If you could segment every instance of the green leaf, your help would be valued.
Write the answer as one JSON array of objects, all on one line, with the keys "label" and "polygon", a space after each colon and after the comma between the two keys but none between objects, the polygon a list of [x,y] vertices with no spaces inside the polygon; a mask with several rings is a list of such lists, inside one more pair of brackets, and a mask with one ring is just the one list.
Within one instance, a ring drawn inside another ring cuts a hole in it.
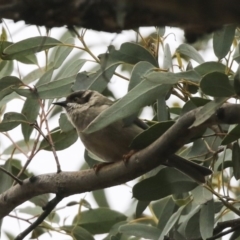
[{"label": "green leaf", "polygon": [[3,132],[11,130],[18,126],[19,124],[24,123],[28,123],[27,120],[24,115],[20,114],[21,113],[11,112],[7,112],[9,113],[5,113],[4,116],[3,120],[0,124],[0,132]]},{"label": "green leaf", "polygon": [[164,240],[165,238],[165,237],[174,226],[178,220],[180,216],[182,213],[182,212],[187,205],[185,205],[181,206],[178,210],[178,211],[171,215],[171,216],[169,220],[165,226],[158,240]]},{"label": "green leaf", "polygon": [[195,203],[198,205],[204,204],[205,203],[212,199],[213,195],[211,192],[202,186],[200,186],[196,187],[196,188],[191,191],[193,192],[191,192],[194,200],[194,204]]},{"label": "green leaf", "polygon": [[238,125],[234,127],[224,138],[221,143],[221,145],[226,145],[233,142],[234,141],[238,140],[240,137],[240,125]]},{"label": "green leaf", "polygon": [[145,77],[143,78],[154,83],[163,84],[175,84],[179,82],[180,80],[185,79],[194,82],[199,82],[201,78],[199,74],[196,71],[192,70],[188,70],[190,71],[176,73],[168,72],[163,72],[149,71],[146,75],[142,76]]},{"label": "green leaf", "polygon": [[132,224],[126,224],[119,227],[119,232],[132,236],[134,236],[146,239],[158,240],[159,237],[161,232],[160,231],[158,228],[151,226],[150,226],[143,224],[139,224],[136,223]]},{"label": "green leaf", "polygon": [[[29,123],[34,123],[36,120],[39,113],[40,105],[39,106],[39,101],[36,94],[33,93],[33,97],[32,98],[28,98],[26,99],[21,112],[26,118]],[[32,126],[28,124],[22,124],[22,131],[25,141],[28,142],[31,134],[33,130],[33,126]]]},{"label": "green leaf", "polygon": [[95,73],[87,74],[89,73],[83,72],[78,74],[75,82],[73,88],[74,91],[85,90],[87,89],[96,90],[100,92],[102,92],[107,86],[107,85],[115,72],[116,68],[119,66],[120,62],[119,62],[112,64],[100,69]]},{"label": "green leaf", "polygon": [[[67,132],[60,132],[62,131],[58,129],[58,130],[53,131],[52,130],[51,135],[56,152],[67,148],[73,144],[78,138],[78,136],[75,129],[72,130]],[[39,147],[39,151],[40,149],[44,150],[51,151],[52,149],[50,145],[46,139],[44,139],[41,143]]]},{"label": "green leaf", "polygon": [[103,112],[96,118],[92,121],[84,131],[84,132],[89,133],[96,131],[103,128],[108,125],[120,119],[123,119],[130,115],[135,114],[138,110],[147,105],[153,102],[158,96],[164,95],[168,92],[172,85],[161,85],[152,83],[144,80],[129,92],[121,99],[108,108],[107,110]]},{"label": "green leaf", "polygon": [[1,100],[6,96],[13,92],[13,87],[17,87],[17,88],[23,85],[22,81],[18,78],[13,76],[7,76],[0,79],[0,100]]},{"label": "green leaf", "polygon": [[168,108],[166,102],[166,97],[168,93],[169,95],[169,91],[165,96],[161,96],[158,98],[157,99],[157,119],[159,122],[166,121],[169,119],[169,113]]},{"label": "green leaf", "polygon": [[102,63],[102,67],[103,67],[116,62],[122,62],[131,64],[135,65],[137,63],[141,61],[146,61],[150,63],[156,67],[158,66],[158,64],[156,60],[148,50],[147,50],[143,47],[135,43],[134,43],[127,42],[122,44],[119,50],[111,49],[109,54],[102,54],[98,57],[100,58]]},{"label": "green leaf", "polygon": [[39,96],[42,99],[49,99],[58,98],[66,96],[71,93],[71,88],[76,78],[76,75],[74,75],[72,76],[57,80],[38,86],[37,89]]},{"label": "green leaf", "polygon": [[43,74],[42,75],[37,82],[35,86],[36,87],[40,87],[38,86],[43,85],[49,83],[51,81],[54,70],[55,69],[51,68]]},{"label": "green leaf", "polygon": [[240,63],[240,44],[238,44],[238,45],[235,49],[235,51],[232,57],[233,59],[234,60],[238,63]]},{"label": "green leaf", "polygon": [[139,200],[146,201],[150,201],[160,199],[170,195],[175,194],[182,193],[190,191],[195,188],[198,184],[188,177],[174,168],[162,168],[164,169],[160,170],[158,174],[153,177],[151,177],[140,182],[136,184],[133,188],[133,197],[137,198]]},{"label": "green leaf", "polygon": [[15,59],[20,56],[24,56],[42,51],[56,46],[61,44],[61,42],[53,38],[49,37],[44,37],[40,36],[38,37],[34,37],[23,40],[11,45],[4,49],[3,54],[4,58],[11,59]]},{"label": "green leaf", "polygon": [[203,123],[213,115],[216,111],[227,99],[228,98],[217,98],[203,106],[200,111],[196,114],[196,119],[192,125],[190,126],[193,127],[197,126]]},{"label": "green leaf", "polygon": [[150,203],[150,201],[138,201],[136,209],[136,216],[137,218],[141,217],[141,216],[146,208],[147,208]]},{"label": "green leaf", "polygon": [[203,64],[204,60],[200,54],[199,54],[195,48],[190,45],[184,43],[180,45],[176,50],[176,52],[177,52],[192,59],[201,64],[202,62]]},{"label": "green leaf", "polygon": [[[11,186],[13,182],[12,178],[5,173],[1,170],[0,171],[0,193],[2,193],[11,187]],[[0,165],[3,168],[8,171],[12,173],[11,166],[11,159],[9,159],[3,164],[5,165]]]},{"label": "green leaf", "polygon": [[68,119],[67,115],[65,113],[61,113],[59,120],[59,125],[62,132],[67,132],[73,130],[74,128],[70,121]]},{"label": "green leaf", "polygon": [[240,148],[238,142],[234,142],[233,144],[232,155],[233,172],[233,174],[236,180],[239,180],[240,178]]},{"label": "green leaf", "polygon": [[200,86],[203,92],[208,95],[215,97],[230,97],[234,95],[235,93],[234,89],[230,83],[228,78],[225,74],[217,72],[211,72],[213,73],[206,74],[202,79],[200,83]]},{"label": "green leaf", "polygon": [[8,56],[4,54],[5,49],[13,45],[13,43],[12,42],[4,41],[5,42],[1,42],[0,47],[1,59],[10,60],[16,59],[16,60],[26,64],[36,64],[37,66],[37,59],[35,55],[34,54],[30,54],[27,56],[16,56],[13,58]]},{"label": "green leaf", "polygon": [[12,73],[14,66],[14,65],[13,61],[6,61],[2,60],[0,63],[0,78],[4,78],[2,77],[8,76]]},{"label": "green leaf", "polygon": [[157,139],[167,130],[176,122],[172,121],[165,121],[167,122],[163,122],[157,123],[150,127],[146,130],[141,133],[134,138],[129,148],[132,149],[143,149],[148,146]]},{"label": "green leaf", "polygon": [[74,237],[75,240],[94,240],[94,237],[85,229],[79,226],[78,226],[72,225],[74,226],[62,226],[61,229],[65,231],[69,234]]},{"label": "green leaf", "polygon": [[[23,151],[27,154],[32,148],[35,140],[34,139],[30,139],[28,143],[24,142],[26,141],[24,140],[15,141],[15,142],[21,149]],[[11,155],[13,152],[14,150],[14,154],[19,154],[21,153],[18,148],[17,150],[14,145],[10,145],[9,147],[5,148],[3,152],[1,153],[4,155]]]},{"label": "green leaf", "polygon": [[172,56],[170,48],[168,42],[166,45],[165,43],[164,50],[164,54],[163,63],[163,67],[161,68],[166,69],[172,69],[173,66],[172,61]]},{"label": "green leaf", "polygon": [[230,48],[232,44],[234,38],[236,26],[235,24],[230,24],[232,25],[224,25],[222,29],[215,32],[214,31],[213,40],[213,47],[215,55],[220,59],[224,58],[230,50]]},{"label": "green leaf", "polygon": [[200,213],[200,209],[201,208],[197,207],[191,211],[186,217],[183,222],[178,229],[178,230],[185,238],[186,239],[195,239],[200,237],[201,236],[199,223]]},{"label": "green leaf", "polygon": [[240,95],[240,65],[239,65],[234,77],[234,88],[235,92],[239,97]]},{"label": "green leaf", "polygon": [[29,73],[23,78],[23,82],[26,84],[27,84],[31,83],[39,78],[43,75],[43,71],[45,71],[41,68],[38,68],[34,70]]},{"label": "green leaf", "polygon": [[103,207],[105,207],[110,208],[110,204],[109,206],[108,200],[106,195],[106,191],[103,189],[98,190],[92,191],[92,194],[94,199],[98,205],[98,206]]},{"label": "green leaf", "polygon": [[158,229],[162,232],[167,223],[174,212],[176,205],[174,201],[173,200],[172,196],[171,196],[164,198],[152,204],[152,207],[155,214],[158,219]]},{"label": "green leaf", "polygon": [[214,220],[214,203],[212,198],[211,200],[210,200],[202,206],[200,213],[200,220],[199,218],[200,229],[201,235],[204,240],[213,236]]},{"label": "green leaf", "polygon": [[83,56],[84,51],[79,51],[81,52],[78,52],[72,56],[70,55],[67,61],[64,61],[60,68],[58,70],[55,76],[53,76],[53,81],[54,81],[58,79],[67,77],[73,75],[73,74],[77,74],[83,66],[88,60],[82,59],[82,54]]},{"label": "green leaf", "polygon": [[154,66],[148,62],[143,61],[138,63],[133,67],[132,72],[130,77],[130,81],[128,87],[128,91],[129,91],[135,87],[137,85],[143,80],[142,77],[148,71],[154,68]]},{"label": "green leaf", "polygon": [[[73,49],[73,47],[67,46],[58,46],[54,58],[54,67],[52,68],[56,69],[59,68],[71,52]],[[67,39],[64,42],[64,44],[71,45],[73,45],[75,41],[74,38],[71,37]]]},{"label": "green leaf", "polygon": [[218,72],[225,73],[226,66],[219,62],[205,62],[203,63],[198,66],[194,68],[195,71],[202,76],[203,76],[211,72]]},{"label": "green leaf", "polygon": [[79,218],[77,215],[75,218],[73,223],[77,223],[77,225],[82,227],[88,231],[93,234],[100,234],[109,232],[109,231],[113,225],[119,222],[124,221],[126,220],[126,216],[123,214],[119,212],[106,208],[96,208],[98,209],[93,209],[81,212]]}]

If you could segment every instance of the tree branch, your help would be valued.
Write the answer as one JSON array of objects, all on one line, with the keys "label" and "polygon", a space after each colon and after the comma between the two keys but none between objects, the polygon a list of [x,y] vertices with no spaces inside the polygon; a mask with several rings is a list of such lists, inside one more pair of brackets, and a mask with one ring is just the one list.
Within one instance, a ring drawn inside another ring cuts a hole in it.
[{"label": "tree branch", "polygon": [[33,197],[39,195],[46,193],[54,193],[63,197],[109,187],[121,184],[136,178],[165,162],[166,159],[175,152],[192,138],[200,133],[207,127],[212,125],[224,123],[227,124],[233,124],[240,123],[240,105],[236,104],[225,104],[220,108],[204,123],[196,127],[189,128],[193,123],[195,121],[196,115],[202,108],[198,108],[189,112],[184,115],[169,129],[158,139],[146,148],[135,153],[126,164],[122,161],[119,161],[104,167],[96,174],[93,169],[86,170],[78,172],[69,172],[53,173],[36,176],[24,180],[22,185],[15,185],[0,195],[0,219],[8,214],[19,205]]}]

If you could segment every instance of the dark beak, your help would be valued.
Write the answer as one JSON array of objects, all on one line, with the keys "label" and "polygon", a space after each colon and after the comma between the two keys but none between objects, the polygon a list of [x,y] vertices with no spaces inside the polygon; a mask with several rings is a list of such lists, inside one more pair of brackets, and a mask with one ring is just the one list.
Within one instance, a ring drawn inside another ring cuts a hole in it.
[{"label": "dark beak", "polygon": [[51,104],[58,105],[65,108],[66,106],[67,108],[67,101],[63,101],[59,102],[54,102]]}]

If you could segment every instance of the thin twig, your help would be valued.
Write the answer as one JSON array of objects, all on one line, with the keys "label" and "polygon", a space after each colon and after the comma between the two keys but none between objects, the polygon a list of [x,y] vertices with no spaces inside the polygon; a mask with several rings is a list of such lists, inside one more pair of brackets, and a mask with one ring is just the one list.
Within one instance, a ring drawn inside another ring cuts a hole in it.
[{"label": "thin twig", "polygon": [[53,154],[56,162],[57,168],[57,173],[60,173],[61,172],[61,168],[58,158],[55,148],[51,135],[50,130],[48,124],[47,118],[45,113],[43,104],[42,103],[40,99],[39,101],[40,107],[42,108],[42,112],[43,116],[45,122],[48,135],[48,141],[52,149]]},{"label": "thin twig", "polygon": [[2,171],[12,178],[20,185],[24,184],[23,183],[22,180],[21,180],[8,171],[2,167],[0,167],[1,171]]},{"label": "thin twig", "polygon": [[53,199],[45,206],[44,211],[38,218],[35,222],[34,222],[26,229],[15,238],[15,240],[22,240],[26,236],[40,224],[44,221],[44,220],[52,211],[56,206],[63,198],[62,196],[56,195],[57,196]]}]

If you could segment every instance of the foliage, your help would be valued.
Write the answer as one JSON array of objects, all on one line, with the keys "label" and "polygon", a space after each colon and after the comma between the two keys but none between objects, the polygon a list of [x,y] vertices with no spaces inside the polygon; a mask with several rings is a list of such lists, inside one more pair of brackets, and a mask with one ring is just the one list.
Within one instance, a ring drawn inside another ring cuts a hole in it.
[{"label": "foliage", "polygon": [[[85,130],[89,133],[98,130],[119,119],[129,121],[147,105],[151,106],[154,112],[154,117],[146,122],[151,127],[133,141],[131,145],[137,148],[143,148],[162,134],[183,114],[199,106],[203,106],[201,113],[194,124],[195,127],[203,122],[217,110],[226,101],[239,100],[240,70],[232,67],[240,62],[239,49],[239,29],[231,24],[213,34],[213,47],[217,61],[206,61],[194,47],[183,42],[173,54],[167,40],[164,30],[156,28],[156,33],[144,39],[139,32],[135,33],[140,37],[140,42],[124,42],[119,49],[109,46],[108,51],[96,57],[90,49],[84,39],[86,31],[75,37],[81,42],[81,46],[75,44],[75,40],[68,32],[58,40],[49,36],[29,38],[14,44],[2,39],[0,51],[0,103],[2,118],[0,125],[0,133],[13,142],[11,146],[1,150],[1,159],[5,162],[1,166],[21,179],[31,176],[27,165],[42,150],[57,152],[67,148],[77,141],[78,135],[63,112],[54,128],[49,128],[49,121],[59,114],[61,108],[54,108],[51,104],[54,99],[65,97],[73,91],[88,89],[96,90],[108,96],[113,96],[108,87],[108,83],[114,75],[123,81],[129,81],[128,93],[96,118]],[[104,191],[95,192],[95,198],[99,205],[97,209],[91,209],[91,205],[84,200],[69,203],[65,208],[78,205],[79,209],[71,225],[61,222],[57,210],[47,217],[43,223],[32,232],[32,237],[36,238],[48,231],[58,231],[68,235],[70,239],[94,239],[94,234],[107,233],[106,239],[163,239],[167,236],[171,239],[206,239],[217,233],[213,231],[215,223],[230,219],[235,219],[239,212],[238,198],[240,194],[239,185],[237,181],[240,177],[239,159],[240,155],[239,139],[240,135],[239,126],[222,125],[208,130],[190,144],[179,150],[178,154],[187,159],[192,160],[212,169],[214,173],[205,185],[200,186],[191,179],[172,168],[160,168],[157,172],[146,175],[133,186],[133,197],[137,199],[136,214],[127,216],[120,211],[113,211],[108,205]],[[40,209],[49,199],[48,194],[31,200],[35,207],[21,208],[17,212],[36,216],[40,213]],[[34,64],[37,68],[24,77],[16,77],[14,71],[14,63]],[[0,172],[0,193],[12,186],[12,181],[4,172]],[[22,109],[16,109],[16,112],[5,112],[6,104],[15,99],[20,99],[23,103]],[[97,66],[91,71],[82,71],[82,67],[89,61],[81,57],[82,52],[88,53]],[[11,135],[11,130],[20,126],[23,138],[16,142]],[[183,107],[170,106],[167,102],[173,95],[183,102]],[[44,51],[46,65],[40,68],[36,53]],[[126,78],[115,70],[120,66],[129,70],[130,77]],[[28,161],[22,167],[18,152]],[[91,166],[91,156],[85,153],[86,162]],[[80,54],[71,56],[72,49],[77,49]],[[59,227],[53,228],[51,223],[56,223]],[[151,214],[144,212],[146,208],[150,209]],[[234,232],[234,240],[240,233]],[[83,211],[83,207],[88,209]]]}]

